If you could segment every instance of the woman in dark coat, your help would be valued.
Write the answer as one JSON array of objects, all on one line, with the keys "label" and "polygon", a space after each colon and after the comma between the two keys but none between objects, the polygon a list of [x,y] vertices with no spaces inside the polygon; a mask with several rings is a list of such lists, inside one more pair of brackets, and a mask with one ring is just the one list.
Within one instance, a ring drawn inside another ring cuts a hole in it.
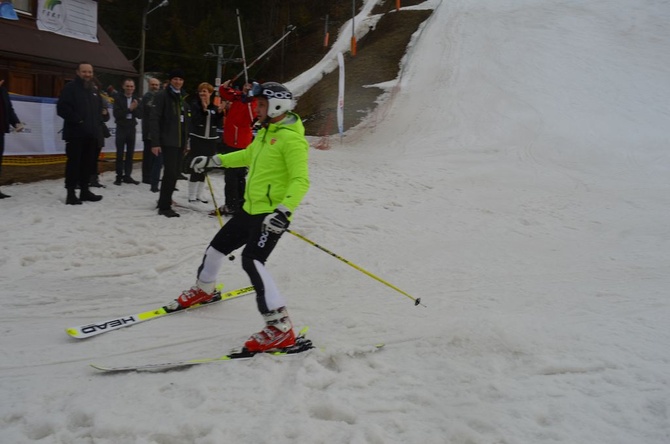
[{"label": "woman in dark coat", "polygon": [[[190,160],[198,156],[212,156],[216,153],[216,149],[223,115],[223,106],[218,107],[211,103],[211,97],[214,91],[213,85],[203,81],[198,87],[198,97],[192,104],[192,114],[189,138],[190,146],[190,150],[186,158],[185,163],[190,169]],[[198,202],[207,203],[207,200],[202,195],[205,177],[204,173],[197,173],[190,171],[190,176],[188,190],[188,194],[189,202]]]}]

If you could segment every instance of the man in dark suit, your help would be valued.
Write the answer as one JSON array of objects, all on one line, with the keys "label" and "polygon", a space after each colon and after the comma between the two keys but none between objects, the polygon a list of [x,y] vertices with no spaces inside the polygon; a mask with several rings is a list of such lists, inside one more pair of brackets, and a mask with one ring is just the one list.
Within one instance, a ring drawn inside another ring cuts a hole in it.
[{"label": "man in dark suit", "polygon": [[114,101],[113,113],[115,118],[116,126],[116,176],[115,185],[121,185],[122,183],[140,184],[131,175],[133,167],[133,159],[135,147],[137,118],[141,118],[138,98],[134,95],[135,87],[135,82],[131,79],[125,79],[122,86],[123,94],[117,94]]},{"label": "man in dark suit", "polygon": [[[3,86],[4,82],[4,78],[0,82],[0,171],[1,173],[2,157],[4,153],[4,137],[5,133],[9,133],[10,124],[18,132],[23,131],[23,126],[16,115],[10,100],[7,89]],[[11,197],[1,192],[0,192],[0,199]]]},{"label": "man in dark suit", "polygon": [[[67,158],[65,174],[65,186],[67,190],[66,205],[80,205],[84,201],[100,201],[102,197],[91,192],[89,188],[90,177],[94,168],[102,122],[109,120],[109,114],[103,114],[103,103],[99,91],[96,87],[93,80],[94,73],[93,66],[87,62],[80,62],[77,67],[75,79],[64,86],[57,103],[57,115],[64,119],[63,133],[62,137],[66,144],[66,152]],[[79,197],[74,193],[78,185],[81,191]]]}]

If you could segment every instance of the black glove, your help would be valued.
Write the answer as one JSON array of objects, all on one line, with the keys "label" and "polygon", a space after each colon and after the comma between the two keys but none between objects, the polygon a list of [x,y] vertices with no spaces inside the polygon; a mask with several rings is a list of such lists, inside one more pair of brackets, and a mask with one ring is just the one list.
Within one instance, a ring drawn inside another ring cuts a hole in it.
[{"label": "black glove", "polygon": [[262,228],[263,232],[268,232],[276,234],[280,234],[284,232],[288,227],[290,223],[289,218],[291,215],[291,211],[283,205],[280,204],[273,213],[267,215],[263,221]]}]

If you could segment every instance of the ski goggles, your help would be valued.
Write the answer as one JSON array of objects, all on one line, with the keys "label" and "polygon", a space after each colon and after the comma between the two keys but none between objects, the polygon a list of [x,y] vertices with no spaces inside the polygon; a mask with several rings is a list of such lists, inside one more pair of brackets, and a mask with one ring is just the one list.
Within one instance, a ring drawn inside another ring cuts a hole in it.
[{"label": "ski goggles", "polygon": [[258,97],[263,96],[269,99],[273,98],[282,99],[292,99],[292,93],[288,91],[273,91],[269,88],[265,88],[260,84],[256,82],[252,82],[252,88],[248,91],[248,96],[253,97]]},{"label": "ski goggles", "polygon": [[253,81],[251,89],[247,92],[248,96],[255,97],[262,95],[262,87],[258,82],[254,82]]}]

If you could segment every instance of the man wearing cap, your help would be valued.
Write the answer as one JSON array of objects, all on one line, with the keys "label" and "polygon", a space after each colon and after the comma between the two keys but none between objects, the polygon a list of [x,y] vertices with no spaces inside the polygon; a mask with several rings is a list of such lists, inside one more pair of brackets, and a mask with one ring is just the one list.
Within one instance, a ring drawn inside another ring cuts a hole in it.
[{"label": "man wearing cap", "polygon": [[188,137],[191,112],[190,107],[186,100],[187,94],[183,89],[184,81],[184,70],[176,69],[169,72],[169,83],[165,89],[157,92],[152,102],[149,123],[149,131],[152,144],[152,153],[156,156],[162,153],[164,170],[158,203],[158,214],[168,217],[179,217],[179,214],[172,209],[172,195],[174,191],[179,173],[180,160],[185,149]]}]

